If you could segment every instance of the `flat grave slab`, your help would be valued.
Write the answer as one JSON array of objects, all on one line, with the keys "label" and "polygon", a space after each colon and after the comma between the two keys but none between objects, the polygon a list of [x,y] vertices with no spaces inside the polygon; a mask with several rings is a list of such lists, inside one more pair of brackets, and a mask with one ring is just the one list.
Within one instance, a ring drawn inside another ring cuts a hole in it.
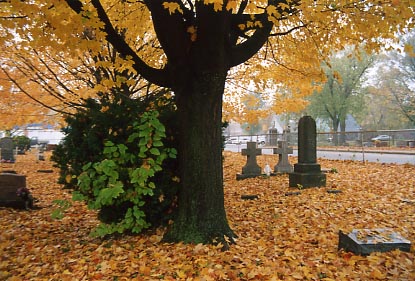
[{"label": "flat grave slab", "polygon": [[373,252],[384,252],[391,251],[397,249],[402,251],[409,252],[411,247],[411,242],[403,237],[398,233],[390,229],[386,228],[379,228],[377,229],[354,229],[348,234],[346,234],[341,231],[339,233],[339,243],[338,248],[350,252],[361,255],[368,255]]}]

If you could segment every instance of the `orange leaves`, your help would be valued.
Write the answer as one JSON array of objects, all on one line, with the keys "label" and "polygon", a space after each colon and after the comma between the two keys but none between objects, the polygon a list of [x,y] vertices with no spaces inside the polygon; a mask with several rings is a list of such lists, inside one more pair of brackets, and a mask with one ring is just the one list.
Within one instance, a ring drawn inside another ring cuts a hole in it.
[{"label": "orange leaves", "polygon": [[183,12],[183,10],[181,9],[179,4],[174,2],[164,2],[163,5],[164,8],[169,10],[169,13],[172,14],[176,12],[176,11],[182,14]]},{"label": "orange leaves", "polygon": [[[0,280],[28,280],[32,279],[65,280],[270,280],[414,280],[415,251],[409,253],[397,251],[385,253],[375,253],[365,257],[337,250],[339,229],[349,232],[352,228],[381,227],[390,227],[411,241],[415,241],[415,234],[413,230],[415,190],[415,167],[411,165],[388,165],[343,161],[318,160],[324,169],[336,168],[338,172],[327,174],[327,188],[302,189],[300,195],[284,196],[288,189],[288,178],[284,175],[265,178],[257,178],[235,181],[235,175],[245,163],[246,158],[236,153],[224,152],[225,204],[230,225],[239,237],[236,244],[223,253],[218,246],[204,245],[167,244],[162,241],[164,229],[158,229],[145,235],[127,236],[104,240],[94,239],[88,236],[89,230],[97,225],[96,214],[77,202],[68,210],[65,218],[59,222],[50,218],[53,199],[70,198],[68,194],[56,184],[57,173],[38,174],[37,169],[51,169],[49,161],[35,162],[35,154],[19,155],[15,164],[2,164],[1,169],[13,169],[28,176],[27,182],[41,209],[28,212],[4,208],[0,208]],[[263,155],[257,157],[261,167],[268,163],[272,166],[277,156]],[[344,192],[337,194],[327,194],[333,183]],[[257,194],[259,198],[255,200],[242,200],[241,195]]]}]

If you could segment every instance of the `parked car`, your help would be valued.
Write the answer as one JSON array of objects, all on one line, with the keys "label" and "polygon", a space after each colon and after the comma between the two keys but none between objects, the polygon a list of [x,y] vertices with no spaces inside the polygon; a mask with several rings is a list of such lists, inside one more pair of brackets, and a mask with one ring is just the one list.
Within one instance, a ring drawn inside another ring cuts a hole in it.
[{"label": "parked car", "polygon": [[225,143],[228,144],[238,144],[238,145],[257,140],[257,143],[260,144],[265,144],[265,137],[259,136],[258,137],[254,136],[240,136],[238,137],[230,137],[225,140]]},{"label": "parked car", "polygon": [[388,135],[379,135],[371,139],[373,141],[388,141],[392,140],[392,137]]},{"label": "parked car", "polygon": [[250,140],[243,138],[245,137],[231,137],[226,140],[226,144],[236,144],[241,145],[239,144],[245,143]]}]

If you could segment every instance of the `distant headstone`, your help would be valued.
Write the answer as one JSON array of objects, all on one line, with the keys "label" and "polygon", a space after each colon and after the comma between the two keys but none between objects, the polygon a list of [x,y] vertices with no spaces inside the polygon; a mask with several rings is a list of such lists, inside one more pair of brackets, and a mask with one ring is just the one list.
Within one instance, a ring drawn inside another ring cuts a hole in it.
[{"label": "distant headstone", "polygon": [[283,141],[278,141],[278,146],[277,148],[273,148],[273,154],[278,154],[279,158],[278,162],[274,167],[274,172],[277,173],[289,173],[293,172],[293,168],[288,159],[288,154],[292,154],[294,150],[290,147],[288,147],[288,144],[286,140],[281,140]]},{"label": "distant headstone", "polygon": [[361,255],[368,255],[373,252],[385,252],[397,249],[402,250],[400,251],[410,252],[411,245],[410,241],[404,238],[398,233],[394,232],[390,229],[386,228],[382,228],[378,229],[354,229],[350,234],[346,234],[341,231],[339,233],[339,243],[338,248],[350,252]]},{"label": "distant headstone", "polygon": [[286,140],[287,142],[288,147],[290,145],[291,137],[291,129],[289,125],[288,125],[286,129],[284,130],[283,135],[283,140]]},{"label": "distant headstone", "polygon": [[249,142],[247,143],[247,147],[246,149],[242,149],[242,155],[247,156],[247,160],[246,164],[242,169],[242,174],[237,174],[236,179],[239,180],[249,178],[256,177],[261,175],[261,168],[257,163],[256,156],[262,154],[260,149],[257,148],[257,143],[255,142]]},{"label": "distant headstone", "polygon": [[278,134],[278,130],[274,127],[273,127],[269,129],[268,134],[268,144],[271,146],[276,146],[277,144]]},{"label": "distant headstone", "polygon": [[294,164],[294,172],[289,174],[289,187],[296,187],[301,186],[302,188],[326,186],[326,175],[322,173],[320,165],[317,162],[317,144],[316,137],[317,137],[315,120],[309,116],[304,116],[299,120],[298,133],[298,163]]},{"label": "distant headstone", "polygon": [[12,163],[15,161],[14,154],[14,146],[13,139],[10,137],[5,137],[0,139],[0,158],[1,162]]},{"label": "distant headstone", "polygon": [[45,159],[44,154],[44,150],[45,150],[43,146],[38,146],[37,156],[37,160],[42,161],[46,160]]},{"label": "distant headstone", "polygon": [[9,207],[22,208],[26,209],[33,208],[33,200],[32,196],[26,186],[26,176],[18,174],[6,173],[0,173],[0,207]]}]

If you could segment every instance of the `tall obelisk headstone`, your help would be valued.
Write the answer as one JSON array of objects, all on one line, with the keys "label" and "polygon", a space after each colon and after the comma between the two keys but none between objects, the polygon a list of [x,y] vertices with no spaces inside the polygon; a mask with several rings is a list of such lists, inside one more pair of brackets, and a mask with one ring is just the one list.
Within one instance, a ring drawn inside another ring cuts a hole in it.
[{"label": "tall obelisk headstone", "polygon": [[294,164],[294,172],[289,174],[289,187],[296,187],[300,186],[304,188],[311,187],[318,187],[326,185],[326,175],[321,172],[321,168],[317,161],[317,137],[315,120],[310,116],[304,116],[299,120],[298,131],[298,163]]}]

